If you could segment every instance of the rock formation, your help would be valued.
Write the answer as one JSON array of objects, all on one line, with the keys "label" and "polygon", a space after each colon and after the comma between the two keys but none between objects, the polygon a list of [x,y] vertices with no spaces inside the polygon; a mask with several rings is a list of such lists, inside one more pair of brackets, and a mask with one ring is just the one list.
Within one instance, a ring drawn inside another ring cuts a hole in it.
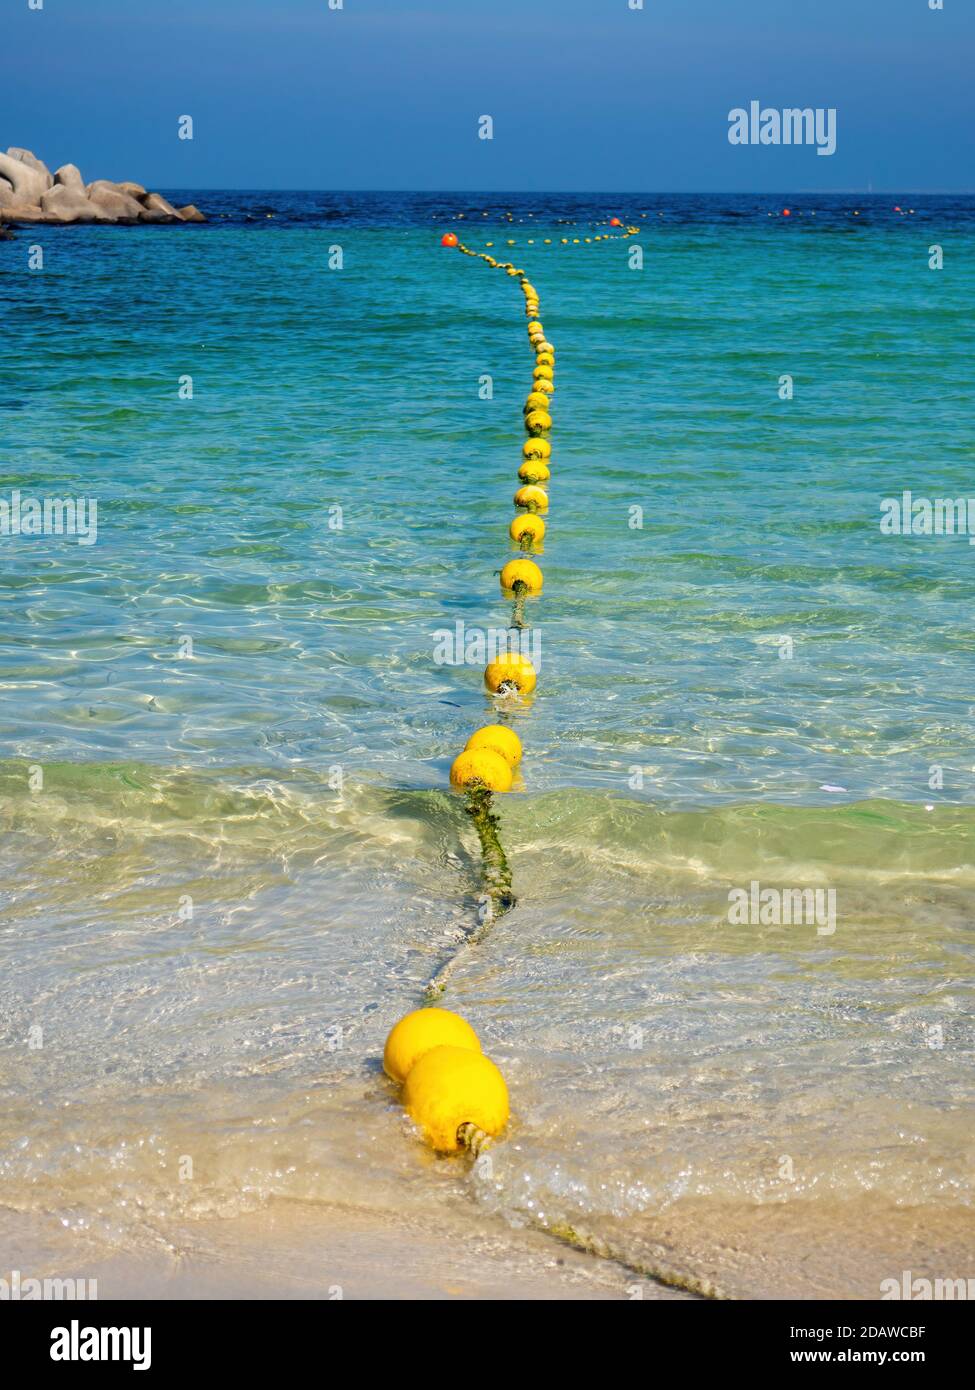
[{"label": "rock formation", "polygon": [[73,164],[62,165],[52,176],[46,166],[30,151],[12,146],[5,154],[0,153],[0,228],[4,222],[63,223],[115,223],[119,224],[205,222],[205,217],[193,204],[177,209],[159,194],[148,192],[142,185],[128,181],[116,183],[101,179],[85,186],[80,170]]}]

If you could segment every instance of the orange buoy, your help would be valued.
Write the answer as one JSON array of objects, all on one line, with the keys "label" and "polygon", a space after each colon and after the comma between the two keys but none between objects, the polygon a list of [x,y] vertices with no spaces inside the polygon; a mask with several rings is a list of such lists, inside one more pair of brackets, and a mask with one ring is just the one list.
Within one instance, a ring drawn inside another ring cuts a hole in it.
[{"label": "orange buoy", "polygon": [[441,243],[442,247],[453,248],[458,245],[458,239],[457,235],[451,232],[446,232],[442,238]]},{"label": "orange buoy", "polygon": [[610,221],[609,225],[615,227],[622,226],[622,221],[617,217],[612,217]]}]

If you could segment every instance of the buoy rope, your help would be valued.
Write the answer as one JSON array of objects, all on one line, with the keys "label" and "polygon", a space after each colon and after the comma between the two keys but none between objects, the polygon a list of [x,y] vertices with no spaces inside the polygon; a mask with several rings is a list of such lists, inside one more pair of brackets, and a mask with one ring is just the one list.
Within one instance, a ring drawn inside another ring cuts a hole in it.
[{"label": "buoy rope", "polygon": [[606,1241],[577,1230],[566,1223],[546,1224],[537,1218],[530,1222],[534,1227],[575,1250],[615,1263],[638,1277],[652,1280],[664,1286],[679,1289],[706,1299],[717,1301],[729,1301],[729,1295],[711,1280],[682,1272],[664,1264],[631,1260],[618,1254]]},{"label": "buoy rope", "polygon": [[[510,867],[499,835],[499,819],[493,808],[491,779],[505,773],[497,789],[507,791],[512,778],[496,752],[493,770],[483,775],[473,761],[458,767],[465,755],[455,760],[450,779],[465,790],[465,810],[477,832],[480,844],[483,892],[477,922],[426,985],[424,1005],[435,1004],[444,993],[448,980],[468,951],[484,939],[496,920],[515,905]],[[530,340],[536,349],[537,363],[532,393],[542,395],[526,402],[526,425],[529,435],[523,450],[525,460],[518,475],[530,485],[519,491],[514,500],[522,511],[537,516],[548,507],[548,494],[535,484],[548,481],[551,446],[540,438],[552,427],[544,398],[554,392],[554,352],[540,324],[538,295],[524,271],[466,247],[451,233],[443,242],[517,278],[526,297]],[[614,1263],[635,1276],[705,1298],[724,1299],[728,1296],[712,1281],[676,1270],[662,1263],[630,1260],[604,1241],[565,1222],[548,1223],[536,1213],[526,1213],[527,1225],[571,1248]],[[518,561],[501,571],[501,583],[514,597],[511,627],[524,630],[529,627],[525,604],[528,597],[542,588],[542,573],[532,561]],[[476,1162],[494,1142],[492,1135],[469,1120],[459,1124],[451,1139]],[[524,686],[516,672],[499,671],[492,684],[489,667],[484,679],[494,694],[522,693]],[[521,529],[516,518],[509,532],[523,552],[534,552],[536,535],[532,527]],[[630,237],[639,229],[631,226],[615,235],[596,236],[595,241]],[[531,678],[526,694],[534,688],[535,674],[529,663]],[[540,539],[546,531],[540,518],[536,532]],[[514,739],[520,757],[520,743]]]},{"label": "buoy rope", "polygon": [[513,891],[511,870],[499,835],[499,819],[494,812],[491,791],[481,786],[470,786],[465,793],[465,812],[470,816],[479,837],[482,868],[482,893],[475,925],[465,930],[464,940],[430,979],[424,990],[424,1004],[428,1006],[442,998],[448,981],[467,950],[481,943],[497,919],[512,909],[517,901]]},{"label": "buoy rope", "polygon": [[458,1144],[471,1154],[475,1159],[493,1145],[493,1137],[470,1122],[465,1122],[458,1127],[457,1134]]},{"label": "buoy rope", "polygon": [[[442,998],[450,977],[470,948],[481,943],[496,921],[516,905],[511,870],[500,836],[500,820],[493,808],[492,789],[473,773],[462,782],[465,789],[465,810],[474,825],[480,843],[482,894],[476,924],[466,930],[461,944],[438,969],[428,982],[424,991],[424,1002],[429,1005]],[[525,602],[530,590],[525,580],[516,580],[512,586],[514,600],[511,628],[524,631],[530,626],[525,613]],[[517,278],[523,291],[529,283],[524,272],[507,263],[503,265],[487,254],[475,252],[452,236],[444,240],[466,255],[477,257]],[[505,679],[502,673],[493,692],[501,696],[515,696],[520,692],[517,678]],[[535,551],[535,536],[529,532],[520,535],[518,541],[521,551]],[[537,515],[541,509],[536,500],[529,499],[522,508]],[[546,416],[542,426],[551,426],[551,419]],[[529,303],[537,305],[533,291]],[[547,450],[539,448],[538,455]]]},{"label": "buoy rope", "polygon": [[527,585],[521,581],[517,581],[513,588],[515,598],[512,616],[512,627],[519,629],[525,629],[530,626],[525,617],[525,601],[529,591]]},{"label": "buoy rope", "polygon": [[466,794],[466,811],[475,826],[481,846],[484,889],[493,909],[492,917],[500,917],[512,908],[516,901],[512,888],[512,874],[499,835],[499,817],[494,813],[491,792],[484,787],[470,787]]},{"label": "buoy rope", "polygon": [[[543,1218],[529,1213],[526,1223],[533,1229],[581,1253],[611,1262],[637,1277],[651,1280],[664,1286],[681,1290],[713,1301],[729,1301],[729,1295],[712,1280],[684,1272],[664,1263],[630,1259],[615,1251],[609,1243],[602,1239],[580,1230],[566,1222],[547,1223]],[[468,1121],[457,1128],[457,1142],[475,1161],[495,1144],[494,1138]]]}]

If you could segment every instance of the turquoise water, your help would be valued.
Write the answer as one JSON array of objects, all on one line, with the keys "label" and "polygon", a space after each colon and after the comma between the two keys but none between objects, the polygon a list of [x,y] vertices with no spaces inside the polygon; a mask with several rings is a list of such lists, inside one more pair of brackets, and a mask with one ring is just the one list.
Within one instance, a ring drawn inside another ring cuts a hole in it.
[{"label": "turquoise water", "polygon": [[[766,200],[631,200],[611,208],[639,224],[644,270],[629,269],[625,242],[561,245],[609,214],[603,200],[511,199],[511,222],[485,199],[192,194],[215,218],[206,228],[26,229],[0,249],[8,349],[0,366],[0,495],[97,497],[99,538],[0,537],[0,867],[9,890],[0,936],[0,1081],[7,1098],[0,1163],[9,1207],[122,1244],[139,1238],[134,1206],[153,1229],[286,1197],[440,1200],[440,1188],[514,1223],[539,1210],[646,1243],[674,1208],[785,1206],[829,1227],[819,1202],[971,1210],[971,910],[975,885],[973,555],[964,536],[882,536],[879,505],[886,496],[968,497],[975,365],[975,202],[798,200],[788,222]],[[513,553],[507,535],[531,362],[517,281],[438,246],[445,226],[529,271],[558,357],[544,595],[528,605],[542,644],[538,693],[510,716],[524,742],[523,788],[500,808],[519,904],[458,974],[447,1002],[472,1017],[510,1079],[516,1122],[489,1179],[424,1162],[375,1066],[383,1038],[469,920],[477,891],[476,847],[446,772],[472,729],[494,717],[478,664],[437,665],[437,632],[507,623],[494,572]],[[837,931],[727,923],[728,890],[751,883],[835,889]],[[761,1291],[761,1266],[733,1274],[704,1236],[684,1260]],[[835,1292],[875,1289],[892,1270],[864,1259]],[[195,1183],[173,1186],[172,1156],[201,1154]],[[932,243],[945,245],[945,270],[927,268]],[[25,268],[33,244],[44,247],[44,270]],[[780,1155],[801,1175],[782,1186]]]}]

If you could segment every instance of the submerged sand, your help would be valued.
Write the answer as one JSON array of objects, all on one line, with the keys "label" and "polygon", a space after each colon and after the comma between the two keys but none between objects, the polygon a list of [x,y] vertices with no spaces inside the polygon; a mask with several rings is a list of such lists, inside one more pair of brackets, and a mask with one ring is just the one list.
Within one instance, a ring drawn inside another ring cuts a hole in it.
[{"label": "submerged sand", "polygon": [[7,1267],[32,1276],[97,1279],[98,1300],[135,1299],[561,1300],[670,1299],[690,1296],[634,1277],[619,1266],[563,1247],[539,1232],[513,1232],[502,1223],[475,1218],[468,1222],[447,1211],[436,1227],[392,1213],[350,1207],[278,1202],[262,1213],[228,1220],[196,1223],[177,1247],[165,1242],[114,1252],[100,1244],[71,1236],[70,1247],[53,1226],[43,1228],[36,1219],[5,1213],[0,1220]]},{"label": "submerged sand", "polygon": [[[141,1241],[119,1249],[79,1232],[67,1233],[37,1213],[0,1212],[0,1243],[5,1253],[3,1277],[18,1269],[23,1277],[97,1280],[98,1299],[210,1299],[537,1300],[688,1299],[696,1296],[635,1274],[623,1263],[573,1250],[541,1231],[517,1228],[477,1210],[446,1206],[436,1219],[362,1206],[277,1200],[262,1211],[230,1218],[188,1222],[166,1234],[147,1228]],[[975,1216],[923,1207],[896,1211],[871,1199],[859,1203],[785,1204],[751,1207],[690,1202],[652,1223],[623,1221],[603,1224],[603,1233],[620,1257],[709,1270],[730,1299],[878,1299],[886,1278],[968,1278],[974,1273]]]}]

